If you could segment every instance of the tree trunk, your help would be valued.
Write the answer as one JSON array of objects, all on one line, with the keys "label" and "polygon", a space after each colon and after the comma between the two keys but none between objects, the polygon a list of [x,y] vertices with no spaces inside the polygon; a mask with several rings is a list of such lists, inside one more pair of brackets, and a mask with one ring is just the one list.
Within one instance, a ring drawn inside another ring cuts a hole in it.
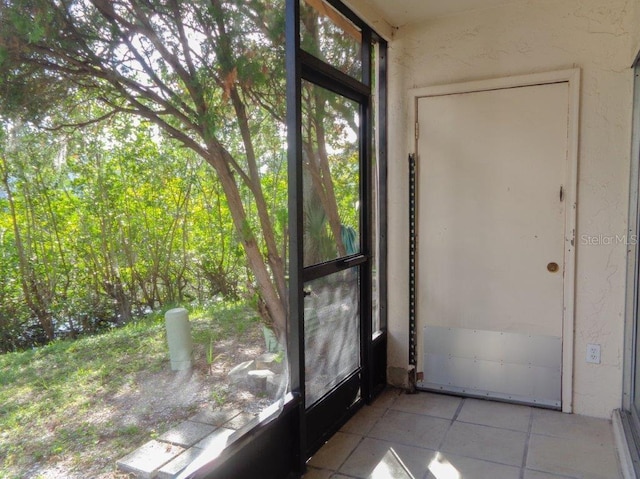
[{"label": "tree trunk", "polygon": [[320,185],[316,186],[323,191],[323,206],[338,249],[339,256],[346,256],[346,249],[342,240],[341,227],[341,221],[336,200],[326,146],[326,136],[324,126],[325,111],[323,98],[316,94],[315,97],[315,125],[317,148],[317,166],[319,170]]},{"label": "tree trunk", "polygon": [[213,166],[217,173],[227,200],[235,228],[247,257],[250,268],[254,274],[257,285],[268,312],[269,318],[278,338],[283,342],[286,334],[287,311],[284,303],[285,299],[280,297],[267,268],[254,234],[250,226],[238,187],[228,163],[225,158],[229,153],[218,143],[213,139],[208,139],[208,150],[209,154],[205,159]]},{"label": "tree trunk", "polygon": [[54,327],[51,315],[41,296],[36,278],[27,258],[19,226],[15,204],[9,182],[8,168],[5,159],[0,156],[1,164],[2,180],[7,196],[14,231],[16,247],[18,256],[22,290],[27,304],[32,313],[35,315],[44,331],[48,340],[53,340],[55,335]]},{"label": "tree trunk", "polygon": [[280,298],[286,298],[286,293],[285,274],[283,260],[279,255],[274,232],[264,196],[258,169],[245,106],[240,97],[236,88],[231,88],[231,98],[237,115],[246,155],[251,183],[249,186],[253,192],[261,227],[267,250],[267,258]]}]

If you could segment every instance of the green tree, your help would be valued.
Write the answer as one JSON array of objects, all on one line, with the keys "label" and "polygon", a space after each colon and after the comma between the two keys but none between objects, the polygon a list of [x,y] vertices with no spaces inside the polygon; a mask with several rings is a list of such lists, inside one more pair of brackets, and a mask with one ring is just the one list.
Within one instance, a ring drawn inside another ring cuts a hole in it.
[{"label": "green tree", "polygon": [[[3,0],[0,14],[0,112],[51,124],[50,112],[53,108],[68,112],[67,124],[85,125],[121,114],[136,115],[154,123],[163,132],[200,156],[214,169],[225,197],[238,239],[243,248],[265,308],[263,313],[281,335],[285,331],[286,313],[285,264],[274,227],[274,214],[270,211],[261,182],[261,161],[254,136],[268,112],[272,118],[282,118],[283,64],[283,9],[279,0],[211,1],[75,0]],[[104,113],[77,119],[81,108],[79,92],[103,104]],[[247,197],[256,213],[255,222],[245,206]]]},{"label": "green tree", "polygon": [[0,183],[4,192],[13,235],[23,297],[29,309],[40,324],[49,340],[53,339],[55,333],[54,312],[66,298],[71,281],[71,268],[64,243],[64,222],[68,212],[61,209],[56,197],[63,193],[55,188],[59,176],[48,159],[55,153],[56,147],[23,124],[5,124],[5,139],[0,145]]},{"label": "green tree", "polygon": [[[95,174],[95,182],[80,185],[83,216],[75,216],[80,226],[75,233],[87,241],[75,245],[74,263],[84,265],[84,279],[94,287],[83,296],[105,294],[115,303],[120,319],[126,321],[139,303],[153,308],[167,301],[181,300],[195,282],[202,284],[192,265],[224,294],[230,293],[228,279],[237,274],[237,245],[241,245],[252,278],[247,287],[257,293],[260,313],[282,336],[286,328],[286,162],[283,154],[284,120],[284,11],[282,0],[84,0],[2,0],[0,15],[0,116],[33,122],[50,129],[82,127],[94,137],[73,140],[85,149],[83,155],[95,160],[84,165]],[[357,226],[357,182],[348,177],[357,174],[357,144],[352,137],[358,129],[358,105],[306,83],[303,89],[303,151],[308,194],[306,249],[320,251],[311,261],[322,261],[350,253],[342,237],[346,226]],[[363,73],[359,55],[361,38],[354,28],[345,33],[317,10],[320,2],[312,1],[302,10],[303,48],[357,78]],[[209,192],[193,190],[202,176],[194,167],[197,157],[215,171],[215,186]],[[208,244],[186,227],[186,217],[196,212],[211,225]],[[182,145],[182,155],[170,143],[151,140],[143,122],[152,123],[163,136]],[[153,161],[155,176],[144,175],[140,167]],[[58,246],[61,261],[69,263],[71,253]],[[132,199],[144,202],[144,208],[131,210]],[[21,269],[26,276],[39,276],[24,265]],[[233,224],[234,236],[222,222]],[[20,251],[20,231],[14,238]],[[122,119],[138,116],[137,123]],[[109,131],[98,129],[108,121]],[[93,210],[86,204],[87,198],[96,206]]]}]

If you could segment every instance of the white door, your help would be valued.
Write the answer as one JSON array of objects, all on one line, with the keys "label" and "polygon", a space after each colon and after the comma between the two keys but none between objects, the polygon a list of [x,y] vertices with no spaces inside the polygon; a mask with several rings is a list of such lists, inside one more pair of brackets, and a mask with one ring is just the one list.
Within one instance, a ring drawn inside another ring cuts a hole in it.
[{"label": "white door", "polygon": [[425,373],[419,387],[556,407],[561,406],[565,214],[568,140],[569,82],[548,84],[422,97],[417,100],[418,221],[418,371]]}]

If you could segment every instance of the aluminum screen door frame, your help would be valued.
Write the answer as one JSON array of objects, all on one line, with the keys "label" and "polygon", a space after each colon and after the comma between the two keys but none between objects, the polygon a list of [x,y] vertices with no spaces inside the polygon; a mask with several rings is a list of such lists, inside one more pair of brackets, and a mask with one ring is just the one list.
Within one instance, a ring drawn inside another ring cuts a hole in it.
[{"label": "aluminum screen door frame", "polygon": [[[289,176],[289,223],[290,245],[289,282],[290,302],[289,341],[291,381],[292,392],[300,399],[300,458],[302,470],[306,460],[365,402],[369,401],[383,388],[386,381],[386,322],[384,318],[386,297],[380,296],[382,333],[372,338],[371,312],[372,244],[371,204],[373,200],[371,188],[371,142],[373,137],[372,110],[373,87],[371,44],[374,39],[380,48],[377,58],[380,75],[378,81],[379,108],[377,114],[379,125],[380,164],[379,205],[381,221],[380,234],[386,236],[385,201],[386,157],[386,97],[386,42],[352,12],[337,0],[326,0],[328,5],[359,29],[362,34],[362,75],[361,82],[303,50],[300,45],[300,5],[298,0],[287,0],[287,71],[288,97],[287,132]],[[302,248],[304,236],[303,185],[302,110],[301,99],[303,79],[360,104],[359,123],[361,188],[360,197],[363,203],[360,215],[360,253],[305,267]],[[305,405],[306,390],[305,351],[305,285],[319,278],[345,271],[350,268],[358,268],[360,277],[360,367],[309,409]],[[381,275],[385,273],[385,242],[381,240]],[[387,278],[381,276],[380,280],[383,285]]]}]

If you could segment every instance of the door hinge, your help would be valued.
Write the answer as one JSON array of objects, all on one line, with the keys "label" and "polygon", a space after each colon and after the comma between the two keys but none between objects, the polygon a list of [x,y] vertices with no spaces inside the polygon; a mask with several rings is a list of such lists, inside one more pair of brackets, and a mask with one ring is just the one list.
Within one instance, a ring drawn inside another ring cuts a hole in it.
[{"label": "door hinge", "polygon": [[415,139],[418,140],[419,138],[419,124],[417,121],[415,124]]},{"label": "door hinge", "polygon": [[561,184],[559,196],[560,198],[560,202],[562,202],[564,198],[564,194],[563,187]]}]

